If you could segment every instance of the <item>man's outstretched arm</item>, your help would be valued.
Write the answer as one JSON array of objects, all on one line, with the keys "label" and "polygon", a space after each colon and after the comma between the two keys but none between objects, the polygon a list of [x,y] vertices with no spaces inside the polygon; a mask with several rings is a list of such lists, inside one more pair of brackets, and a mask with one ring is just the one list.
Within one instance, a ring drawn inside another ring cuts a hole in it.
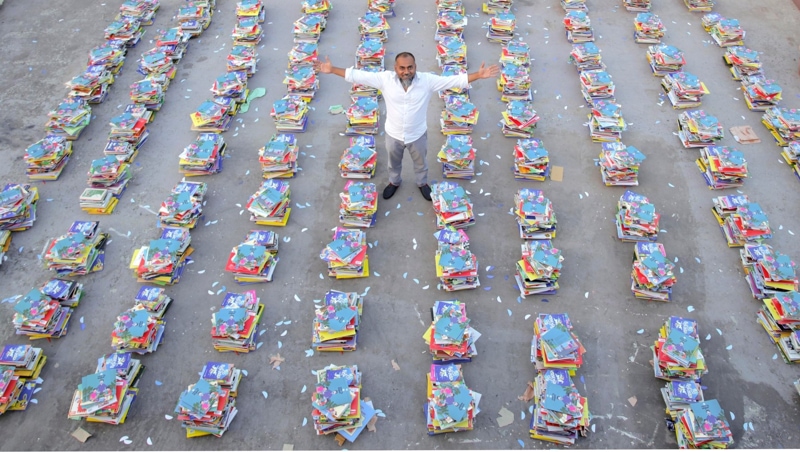
[{"label": "man's outstretched arm", "polygon": [[500,72],[499,66],[496,64],[486,67],[482,61],[480,68],[476,71],[472,73],[468,74],[468,80],[470,83],[476,80],[481,79],[497,77]]},{"label": "man's outstretched arm", "polygon": [[346,73],[346,69],[334,66],[333,66],[328,57],[325,57],[325,62],[319,59],[315,62],[314,66],[317,71],[321,73],[330,74],[334,74],[344,78]]},{"label": "man's outstretched arm", "polygon": [[334,74],[339,76],[350,82],[369,86],[378,89],[382,89],[383,82],[381,78],[381,73],[377,73],[356,69],[351,67],[347,69],[333,66],[327,55],[324,60],[318,59],[315,64],[315,68],[318,72],[328,74]]}]

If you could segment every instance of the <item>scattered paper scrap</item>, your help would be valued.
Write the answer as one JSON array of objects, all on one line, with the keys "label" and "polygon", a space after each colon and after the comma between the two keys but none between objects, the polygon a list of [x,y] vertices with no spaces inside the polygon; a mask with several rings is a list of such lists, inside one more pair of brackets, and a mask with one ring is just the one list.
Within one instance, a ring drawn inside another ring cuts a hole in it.
[{"label": "scattered paper scrap", "polygon": [[395,371],[399,371],[400,369],[400,367],[397,362],[393,359],[391,360],[391,364]]},{"label": "scattered paper scrap", "polygon": [[270,356],[270,361],[269,361],[272,366],[273,369],[279,369],[281,364],[281,363],[285,362],[285,359],[280,356],[280,352],[278,354]]},{"label": "scattered paper scrap", "polygon": [[82,443],[84,443],[93,435],[81,428],[79,426],[76,430],[71,433],[71,437],[72,436],[76,439]]},{"label": "scattered paper scrap", "polygon": [[744,126],[735,126],[730,128],[730,131],[736,141],[741,144],[751,144],[760,143],[761,141],[753,129],[750,126],[746,125]]},{"label": "scattered paper scrap", "polygon": [[633,396],[627,399],[629,403],[630,403],[632,407],[636,407],[635,406],[638,401],[637,397],[635,396]]},{"label": "scattered paper scrap", "polygon": [[563,181],[563,177],[564,169],[562,166],[552,166],[551,170],[550,177],[551,180],[560,182]]},{"label": "scattered paper scrap", "polygon": [[514,420],[514,414],[503,406],[499,412],[499,416],[496,420],[500,428],[510,425]]}]

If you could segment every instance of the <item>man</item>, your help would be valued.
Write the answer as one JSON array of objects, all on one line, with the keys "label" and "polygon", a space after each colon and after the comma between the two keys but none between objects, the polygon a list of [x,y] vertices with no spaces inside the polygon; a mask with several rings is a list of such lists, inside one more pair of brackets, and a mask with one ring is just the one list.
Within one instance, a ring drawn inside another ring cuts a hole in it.
[{"label": "man", "polygon": [[385,123],[386,147],[389,157],[388,169],[389,173],[389,183],[383,191],[383,198],[388,199],[392,197],[401,183],[402,160],[405,150],[409,152],[413,161],[416,183],[425,199],[431,201],[431,191],[427,179],[427,126],[426,111],[431,96],[434,92],[454,88],[466,89],[474,80],[496,77],[499,73],[499,67],[495,65],[487,67],[482,63],[478,71],[468,74],[449,76],[442,76],[429,73],[417,73],[414,55],[408,52],[400,52],[395,59],[395,70],[375,73],[361,70],[351,67],[346,69],[333,66],[328,58],[316,62],[315,67],[318,72],[337,75],[349,82],[368,86],[381,90],[386,103],[387,115]]}]

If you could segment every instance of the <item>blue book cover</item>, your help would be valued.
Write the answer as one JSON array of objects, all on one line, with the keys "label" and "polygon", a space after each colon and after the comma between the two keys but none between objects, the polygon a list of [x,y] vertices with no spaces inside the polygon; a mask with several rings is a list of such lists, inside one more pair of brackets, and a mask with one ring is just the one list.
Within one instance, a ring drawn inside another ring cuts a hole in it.
[{"label": "blue book cover", "polygon": [[3,348],[2,353],[0,353],[0,358],[3,362],[16,365],[17,364],[24,364],[31,346],[26,344],[19,345],[15,344],[13,345],[5,345]]},{"label": "blue book cover", "polygon": [[214,381],[227,381],[235,366],[231,363],[216,362],[210,361],[204,367],[201,376],[204,379]]},{"label": "blue book cover", "polygon": [[87,237],[93,237],[99,225],[99,222],[93,221],[74,221],[67,232],[72,233],[78,233],[82,234]]}]

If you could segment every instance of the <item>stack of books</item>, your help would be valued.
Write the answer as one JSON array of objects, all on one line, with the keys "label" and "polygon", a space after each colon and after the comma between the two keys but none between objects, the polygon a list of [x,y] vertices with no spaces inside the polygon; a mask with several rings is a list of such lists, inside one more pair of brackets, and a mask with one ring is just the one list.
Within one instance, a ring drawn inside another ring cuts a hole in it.
[{"label": "stack of books", "polygon": [[647,59],[652,71],[655,76],[663,76],[681,71],[686,62],[682,51],[676,47],[665,44],[649,45],[646,55]]},{"label": "stack of books", "polygon": [[362,41],[369,39],[377,39],[384,42],[388,39],[388,31],[390,27],[387,21],[382,13],[376,11],[368,10],[363,16],[359,17],[359,33],[361,36]]},{"label": "stack of books", "polygon": [[125,190],[132,176],[129,164],[124,162],[120,162],[114,155],[109,155],[99,159],[92,160],[88,174],[88,178],[87,182],[90,188],[103,188],[111,192],[118,199]]},{"label": "stack of books", "polygon": [[784,146],[781,152],[781,155],[784,159],[791,167],[795,173],[796,177],[800,178],[800,141],[791,141]]},{"label": "stack of books", "polygon": [[374,175],[377,161],[377,152],[375,146],[374,136],[355,136],[350,138],[350,146],[345,149],[339,163],[340,175],[344,178],[348,178],[369,179]]},{"label": "stack of books", "polygon": [[634,250],[634,256],[631,275],[631,290],[636,298],[666,302],[671,301],[672,289],[677,280],[674,274],[674,264],[667,258],[664,245],[656,242],[636,242]]},{"label": "stack of books", "polygon": [[741,247],[750,242],[760,243],[764,240],[772,237],[772,233],[767,216],[763,211],[758,203],[750,202],[746,202],[735,206],[734,210],[727,215],[722,217],[723,221],[721,227],[729,247]]},{"label": "stack of books", "polygon": [[532,138],[536,125],[540,118],[533,108],[533,103],[528,100],[513,100],[507,103],[506,111],[503,112],[502,132],[505,137],[522,138]]},{"label": "stack of books", "polygon": [[87,66],[98,66],[103,67],[113,74],[117,74],[121,69],[125,59],[127,50],[124,42],[119,40],[108,40],[90,50],[88,59]]},{"label": "stack of books", "polygon": [[41,381],[39,377],[47,359],[41,348],[37,348],[27,344],[12,344],[2,346],[0,353],[0,398],[0,415],[10,411],[22,411],[26,410],[36,388]]},{"label": "stack of books", "polygon": [[765,111],[769,108],[777,106],[782,97],[782,88],[773,80],[769,80],[759,76],[752,76],[742,79],[742,90],[746,104],[751,111]]},{"label": "stack of books", "polygon": [[794,291],[777,293],[772,296],[763,299],[764,307],[758,311],[756,318],[779,349],[782,357],[786,363],[800,363],[800,316],[800,293]]},{"label": "stack of books", "polygon": [[122,42],[129,47],[133,47],[138,43],[145,32],[142,28],[141,19],[128,16],[118,16],[115,20],[104,29],[104,40],[114,40]]},{"label": "stack of books", "polygon": [[369,96],[370,97],[357,96],[353,96],[351,105],[345,112],[348,121],[348,125],[345,131],[345,135],[374,135],[378,133],[379,114],[377,97]]},{"label": "stack of books", "polygon": [[226,292],[219,311],[212,313],[212,325],[211,332],[212,344],[215,350],[222,352],[232,351],[238,353],[248,353],[257,349],[258,323],[264,311],[264,305],[260,303],[255,290],[250,290],[243,293]]},{"label": "stack of books", "polygon": [[145,368],[139,360],[131,358],[128,353],[114,353],[100,358],[95,373],[82,377],[81,381],[73,395],[68,414],[68,418],[74,420],[85,419],[89,422],[95,422],[119,425],[125,422],[132,403],[138,395],[138,382]]},{"label": "stack of books", "polygon": [[734,46],[727,48],[723,58],[727,64],[734,80],[740,80],[747,76],[756,76],[763,75],[763,69],[758,52],[743,46]]},{"label": "stack of books", "polygon": [[624,242],[656,242],[659,229],[660,214],[656,212],[655,206],[651,203],[647,197],[629,190],[627,190],[620,198],[618,202],[618,209],[615,219],[618,239]]},{"label": "stack of books", "polygon": [[91,107],[86,100],[80,97],[67,97],[53,110],[48,113],[48,120],[45,125],[45,133],[48,135],[56,135],[61,136],[70,141],[77,140],[91,119]]},{"label": "stack of books", "polygon": [[481,394],[469,389],[465,382],[460,365],[451,363],[445,364],[439,364],[433,363],[427,375],[427,399],[424,408],[429,436],[440,434],[467,431],[473,430],[476,415],[480,412],[479,405]]},{"label": "stack of books", "polygon": [[528,101],[532,100],[530,70],[529,63],[506,62],[502,64],[500,75],[497,80],[497,85],[498,89],[501,93],[501,100],[507,102],[513,100],[523,100]]},{"label": "stack of books", "polygon": [[171,55],[157,48],[153,48],[142,55],[137,72],[143,75],[148,76],[152,75],[156,76],[160,75],[164,75],[168,78],[173,78],[177,71],[174,60]]},{"label": "stack of books", "polygon": [[661,20],[658,16],[648,12],[638,13],[634,21],[635,30],[633,35],[635,42],[639,43],[656,44],[660,44],[666,30]]},{"label": "stack of books", "polygon": [[549,155],[541,140],[536,138],[527,138],[525,139],[518,139],[514,149],[514,177],[517,179],[523,179],[540,181],[544,181],[550,174],[550,166]]},{"label": "stack of books", "polygon": [[590,19],[585,11],[578,9],[570,9],[567,13],[563,20],[566,31],[567,41],[573,44],[588,42],[593,42],[595,39]]},{"label": "stack of books", "polygon": [[304,14],[320,14],[326,18],[332,9],[332,3],[328,0],[303,0],[301,6],[301,12]]},{"label": "stack of books", "polygon": [[231,109],[229,105],[223,105],[221,100],[219,103],[214,100],[206,100],[198,107],[196,111],[190,114],[192,125],[191,130],[206,132],[214,132],[219,133],[227,131],[230,125],[232,118],[230,111]]},{"label": "stack of books", "polygon": [[696,320],[679,317],[671,316],[659,330],[659,336],[651,349],[653,354],[654,377],[669,381],[699,381],[702,376],[708,372],[703,354],[700,348],[700,342]]},{"label": "stack of books", "polygon": [[[247,88],[247,74],[243,71],[233,71],[217,77],[210,90],[215,98],[215,102],[220,97],[230,99],[238,103],[243,103],[246,99],[249,92]],[[237,109],[234,105],[233,110]]]},{"label": "stack of books", "polygon": [[638,179],[638,174],[640,165],[647,157],[633,146],[627,146],[620,142],[606,142],[601,144],[602,149],[596,164],[600,167],[602,180],[606,186],[636,186],[639,184]]},{"label": "stack of books", "polygon": [[119,201],[112,191],[104,188],[86,188],[81,194],[79,200],[80,208],[84,211],[92,215],[111,214]]},{"label": "stack of books", "polygon": [[590,132],[590,136],[593,142],[610,143],[621,141],[621,133],[627,129],[627,125],[621,114],[621,105],[613,102],[613,99],[598,99],[585,91],[584,96],[587,101],[591,103],[591,112],[588,125]]},{"label": "stack of books", "polygon": [[726,449],[732,446],[734,441],[730,426],[724,411],[715,399],[690,404],[688,409],[682,411],[675,424],[675,429],[678,446],[683,449],[698,449],[702,448],[715,449]]},{"label": "stack of books", "polygon": [[683,0],[688,9],[693,12],[702,12],[711,11],[715,4],[715,0]]},{"label": "stack of books", "polygon": [[551,201],[543,195],[543,191],[532,189],[524,188],[518,190],[515,195],[514,202],[514,208],[515,218],[518,224],[520,237],[525,240],[542,240],[556,238],[557,221]]},{"label": "stack of books", "polygon": [[602,99],[609,99],[612,103],[615,93],[615,86],[611,78],[610,74],[603,70],[593,70],[589,71],[582,71],[580,74],[581,90],[584,98],[588,105],[592,105],[594,101]]},{"label": "stack of books", "polygon": [[367,253],[366,232],[356,229],[349,229],[337,226],[334,231],[332,241],[320,252],[320,258],[328,264],[328,275],[337,279],[345,279],[369,277],[369,265]]},{"label": "stack of books", "polygon": [[143,246],[135,250],[128,268],[133,270],[138,282],[147,282],[159,285],[171,285],[179,282],[189,255],[194,251],[190,245],[191,237],[188,229],[180,228],[163,228],[160,238],[150,241],[148,245]]},{"label": "stack of books", "polygon": [[260,41],[263,34],[263,29],[257,16],[238,16],[232,32],[232,36],[234,45],[257,45]]},{"label": "stack of books", "polygon": [[439,364],[470,362],[477,353],[475,343],[480,338],[481,334],[471,327],[466,311],[466,304],[457,300],[435,301],[431,310],[432,322],[424,334],[423,339],[429,347],[434,363]]},{"label": "stack of books", "polygon": [[28,336],[30,340],[59,338],[67,334],[69,321],[73,312],[73,308],[61,305],[58,300],[53,299],[35,287],[14,304],[14,314],[12,323],[17,335],[23,335]]},{"label": "stack of books", "polygon": [[287,85],[287,94],[298,96],[307,102],[310,102],[319,88],[319,80],[317,79],[316,72],[311,65],[303,64],[305,65],[290,65],[285,72],[285,76],[283,83]]},{"label": "stack of books", "polygon": [[259,161],[264,179],[279,178],[293,178],[297,171],[297,159],[299,152],[299,148],[294,134],[280,133],[278,134],[273,134],[269,141],[259,150]]},{"label": "stack of books", "polygon": [[108,156],[112,156],[117,159],[121,163],[132,163],[135,158],[138,154],[138,149],[137,145],[125,141],[109,140],[106,144],[104,151],[104,155]]},{"label": "stack of books", "polygon": [[514,14],[508,11],[494,13],[489,22],[489,27],[486,36],[490,42],[505,43],[513,39],[516,25],[516,19]]},{"label": "stack of books", "polygon": [[130,87],[130,98],[133,103],[144,105],[148,110],[157,111],[162,107],[165,99],[164,95],[168,86],[168,82],[169,78],[164,76],[149,76],[144,79],[133,83]]},{"label": "stack of books", "polygon": [[650,11],[651,7],[651,0],[623,0],[623,4],[628,12],[645,12]]},{"label": "stack of books", "polygon": [[313,65],[318,59],[318,44],[315,42],[304,42],[296,42],[287,55],[288,59],[288,67],[308,65]]},{"label": "stack of books", "polygon": [[709,91],[704,83],[700,81],[698,77],[690,73],[681,71],[676,73],[666,74],[662,79],[661,84],[667,95],[674,109],[693,108],[700,106],[702,96],[709,93]]},{"label": "stack of books", "polygon": [[441,149],[437,155],[438,161],[442,163],[442,169],[443,177],[449,178],[470,179],[475,175],[474,164],[476,151],[473,147],[472,137],[469,135],[447,135]]},{"label": "stack of books", "polygon": [[250,213],[250,220],[260,225],[275,226],[285,226],[287,223],[291,214],[290,201],[291,190],[288,182],[282,181],[278,179],[268,179],[263,181],[259,189],[249,199],[245,206]]},{"label": "stack of books", "polygon": [[208,188],[206,183],[202,182],[195,182],[181,181],[172,190],[168,198],[162,202],[158,213],[161,227],[178,227],[190,229],[195,227],[199,218],[202,214],[203,206],[203,200]]},{"label": "stack of books", "polygon": [[277,256],[278,252],[279,239],[278,234],[272,231],[251,230],[243,242],[232,249],[225,267],[225,271],[233,273],[235,280],[240,284],[249,284],[265,282],[271,282],[279,259]]},{"label": "stack of books", "polygon": [[555,294],[559,286],[558,281],[564,258],[559,250],[553,247],[550,240],[535,240],[524,242],[521,246],[522,259],[516,262],[515,280],[523,298],[529,295],[542,294]]},{"label": "stack of books", "polygon": [[0,229],[0,266],[3,262],[5,257],[5,253],[9,250],[11,242],[11,231],[5,230]]},{"label": "stack of books", "polygon": [[182,427],[186,429],[186,438],[192,438],[212,435],[216,437],[221,437],[229,427],[238,412],[236,406],[236,397],[241,379],[244,373],[231,363],[208,362],[200,373],[200,378],[181,393],[175,411]]},{"label": "stack of books", "polygon": [[395,0],[368,0],[368,11],[372,12],[376,12],[381,14],[385,16],[394,17],[395,15],[393,7]]},{"label": "stack of books", "polygon": [[584,12],[588,11],[588,7],[586,5],[586,0],[561,0],[561,4],[562,8],[566,11],[584,11]]},{"label": "stack of books", "polygon": [[465,66],[467,65],[467,49],[465,41],[459,37],[455,36],[451,36],[443,35],[437,41],[437,62],[440,68],[447,64],[457,64]]},{"label": "stack of books", "polygon": [[[188,48],[188,42],[191,37],[183,32],[180,27],[174,27],[162,31],[158,31],[154,38],[156,43],[156,49],[165,53],[174,60],[178,60],[182,58],[185,52]],[[170,72],[168,79],[174,78],[174,72]]]},{"label": "stack of books", "polygon": [[468,19],[463,13],[464,11],[455,10],[439,9],[437,15],[437,28],[435,38],[438,42],[443,36],[463,38],[463,31],[468,23]]},{"label": "stack of books", "polygon": [[513,0],[488,0],[483,3],[482,8],[483,12],[491,15],[496,14],[502,12],[509,12],[512,7]]},{"label": "stack of books", "polygon": [[474,126],[478,122],[479,113],[476,106],[462,95],[453,95],[445,98],[445,108],[442,112],[440,120],[441,133],[445,135],[456,134],[471,134]]},{"label": "stack of books", "polygon": [[724,195],[712,199],[713,205],[712,212],[721,227],[724,223],[725,219],[732,214],[736,213],[736,209],[740,206],[746,205],[750,202],[747,195]]},{"label": "stack of books", "polygon": [[259,23],[263,23],[265,20],[265,9],[262,0],[241,0],[237,2],[236,17],[256,17]]},{"label": "stack of books", "polygon": [[182,32],[193,38],[199,36],[210,24],[213,13],[215,1],[207,1],[199,2],[195,1],[190,3],[183,7],[179,7],[176,17],[179,26]]},{"label": "stack of books", "polygon": [[[441,76],[452,76],[464,74],[468,74],[468,70],[464,65],[453,63],[442,65],[441,72]],[[462,95],[468,98],[469,94],[469,88],[451,88],[449,89],[438,91],[439,98],[443,100],[452,95]]]},{"label": "stack of books", "polygon": [[789,142],[794,141],[800,141],[800,109],[772,107],[767,109],[762,118],[762,122],[767,128],[776,141],[779,146],[788,146]]},{"label": "stack of books", "polygon": [[775,250],[771,246],[762,244],[745,244],[740,251],[740,255],[745,274],[745,278],[748,283],[753,297],[761,300],[800,290],[800,285],[796,272],[797,264],[787,255]]},{"label": "stack of books", "polygon": [[518,39],[513,39],[503,44],[501,52],[500,63],[502,64],[509,63],[513,63],[530,66],[530,54],[529,56],[530,47],[527,43]]},{"label": "stack of books", "polygon": [[563,445],[574,445],[577,438],[587,436],[590,424],[590,416],[587,399],[580,395],[567,370],[563,369],[548,369],[538,373],[534,383],[534,409],[530,423],[529,432],[531,438]]},{"label": "stack of books", "polygon": [[[349,90],[350,96],[367,97],[376,97],[381,99],[382,95],[381,91],[370,86],[354,83]],[[355,68],[374,73],[385,71],[383,65],[375,66],[369,65],[360,67],[357,64]]]},{"label": "stack of books", "polygon": [[73,97],[77,97],[85,99],[88,103],[93,104],[102,103],[105,99],[108,93],[109,86],[114,83],[114,77],[112,73],[103,66],[88,66],[82,74],[73,78],[66,84],[69,91],[68,96]]},{"label": "stack of books", "polygon": [[373,183],[348,180],[344,186],[344,191],[339,194],[340,199],[339,220],[345,227],[360,227],[365,228],[372,227],[376,224],[378,200],[376,185]]},{"label": "stack of books", "polygon": [[51,239],[46,246],[42,258],[47,268],[55,272],[60,276],[71,276],[84,275],[102,270],[104,263],[104,246],[109,237],[108,233],[98,232],[99,222],[89,221],[74,221],[65,235]]},{"label": "stack of books", "polygon": [[371,38],[362,40],[357,47],[355,56],[356,66],[360,68],[367,67],[384,67],[384,59],[386,52],[385,45],[383,41],[379,39],[373,39]]},{"label": "stack of books", "polygon": [[721,140],[724,136],[724,129],[715,116],[709,115],[702,110],[692,110],[681,113],[678,118],[678,123],[679,129],[678,136],[685,148],[702,147],[713,145],[716,141]]},{"label": "stack of books", "polygon": [[31,145],[25,150],[26,174],[30,180],[45,180],[50,181],[57,180],[63,170],[68,162],[73,150],[72,147],[72,142],[67,140],[66,137],[57,135],[47,135],[41,140]]},{"label": "stack of books", "polygon": [[83,284],[79,283],[75,281],[56,278],[52,278],[40,286],[41,293],[57,301],[63,306],[73,308],[77,307],[83,295]]},{"label": "stack of books", "polygon": [[661,390],[662,396],[666,405],[666,413],[673,422],[686,410],[689,409],[690,404],[704,401],[702,385],[696,381],[679,381],[668,381]]},{"label": "stack of books", "polygon": [[356,365],[348,366],[337,366],[332,364],[315,372],[317,379],[316,386],[311,397],[312,409],[312,417],[317,435],[324,435],[336,433],[351,442],[355,440],[364,429],[369,421],[376,415],[371,402],[362,399],[361,388],[362,376]]},{"label": "stack of books", "polygon": [[325,15],[319,14],[306,14],[294,22],[293,27],[294,42],[296,43],[300,42],[317,43],[319,40],[321,32],[326,28],[327,20]]},{"label": "stack of books", "polygon": [[462,228],[467,227],[475,223],[475,218],[472,204],[464,189],[458,184],[454,182],[443,181],[439,183],[431,184],[433,208],[437,218],[437,228],[442,229],[448,226],[452,226],[456,228]]},{"label": "stack of books", "polygon": [[0,193],[0,230],[15,231],[23,231],[31,228],[36,218],[36,205],[39,199],[38,188],[27,184],[19,184],[9,183],[4,185]]},{"label": "stack of books", "polygon": [[700,157],[695,162],[702,173],[709,189],[722,189],[742,186],[748,175],[747,163],[742,152],[726,146],[707,146],[700,149],[701,153]]},{"label": "stack of books", "polygon": [[448,292],[476,288],[480,286],[478,271],[479,266],[477,258],[469,249],[469,237],[464,231],[449,226],[436,232],[434,236],[437,240],[437,249],[435,257],[436,274],[440,281],[439,287]]},{"label": "stack of books", "polygon": [[332,290],[326,293],[323,305],[316,308],[313,324],[312,343],[314,349],[321,352],[326,351],[355,351],[357,346],[357,338],[363,310],[363,298],[355,292],[343,292]]},{"label": "stack of books", "polygon": [[144,286],[139,289],[134,300],[134,307],[142,307],[155,315],[159,318],[162,318],[172,302],[172,298],[167,295],[165,289],[160,287]]},{"label": "stack of books", "polygon": [[284,132],[304,132],[307,124],[308,105],[300,96],[292,95],[286,95],[281,99],[273,103],[272,109],[270,115],[274,118],[276,130]]},{"label": "stack of books", "polygon": [[714,41],[718,46],[723,47],[739,46],[744,45],[745,32],[740,25],[738,19],[731,19],[719,18],[719,20],[714,20],[712,25],[707,30]]},{"label": "stack of books", "polygon": [[574,64],[578,72],[598,70],[602,71],[606,69],[606,65],[601,60],[601,50],[592,42],[574,44],[569,58],[570,62]]},{"label": "stack of books", "polygon": [[256,73],[257,69],[257,54],[254,46],[248,45],[234,45],[227,57],[226,62],[226,69],[228,72],[243,71],[250,77]]},{"label": "stack of books", "polygon": [[129,104],[123,113],[110,119],[110,123],[111,129],[109,133],[109,141],[120,141],[130,143],[137,149],[145,142],[148,136],[146,126],[153,118],[154,114],[143,106]]},{"label": "stack of books", "polygon": [[536,364],[537,370],[550,369],[563,369],[569,371],[572,375],[583,363],[583,356],[586,350],[576,335],[572,332],[573,327],[567,313],[559,314],[539,314],[534,323],[534,333],[531,344],[531,362]]},{"label": "stack of books", "polygon": [[223,162],[227,146],[222,135],[218,133],[200,133],[195,141],[184,148],[179,157],[179,173],[189,176],[210,175],[222,171],[223,167]]},{"label": "stack of books", "polygon": [[166,329],[166,321],[162,318],[163,310],[159,313],[148,310],[144,305],[138,304],[132,308],[125,311],[117,316],[111,336],[111,345],[116,348],[118,352],[136,353],[141,355],[154,352],[163,341],[163,336]]}]

